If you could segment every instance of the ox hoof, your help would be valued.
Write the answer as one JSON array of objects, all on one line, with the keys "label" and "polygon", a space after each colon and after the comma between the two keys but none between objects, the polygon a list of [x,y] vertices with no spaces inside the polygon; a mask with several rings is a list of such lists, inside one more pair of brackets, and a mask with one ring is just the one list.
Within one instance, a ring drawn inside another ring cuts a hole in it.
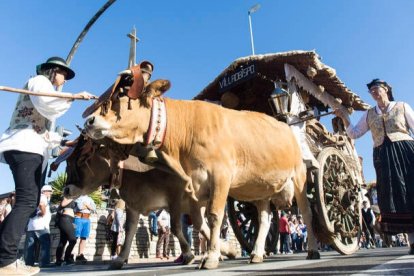
[{"label": "ox hoof", "polygon": [[108,269],[111,270],[118,270],[122,268],[124,263],[124,260],[118,258],[114,260],[109,264],[109,265]]},{"label": "ox hoof", "polygon": [[257,254],[253,254],[250,256],[250,260],[249,263],[262,263],[263,261],[263,256],[255,255]]},{"label": "ox hoof", "polygon": [[182,264],[185,265],[189,265],[193,263],[195,259],[195,256],[192,254],[184,254],[183,257]]},{"label": "ox hoof", "polygon": [[307,258],[305,259],[309,260],[320,259],[320,253],[318,251],[310,250],[308,252]]},{"label": "ox hoof", "polygon": [[206,258],[208,259],[205,259],[202,266],[200,267],[203,269],[213,269],[217,268],[219,264],[219,260],[214,260],[210,258]]}]

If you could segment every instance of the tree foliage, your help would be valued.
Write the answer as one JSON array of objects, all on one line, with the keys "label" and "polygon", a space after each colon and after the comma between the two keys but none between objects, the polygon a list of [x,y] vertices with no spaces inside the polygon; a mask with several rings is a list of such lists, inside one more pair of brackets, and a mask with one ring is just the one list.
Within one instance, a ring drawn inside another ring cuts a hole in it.
[{"label": "tree foliage", "polygon": [[[48,184],[52,185],[53,193],[51,199],[51,203],[54,204],[59,204],[63,196],[63,191],[67,178],[67,174],[65,173],[61,173],[63,174],[58,174],[58,176]],[[93,200],[96,205],[97,206],[101,206],[102,202],[102,198],[101,193],[99,190],[97,190],[90,194],[89,195]]]}]

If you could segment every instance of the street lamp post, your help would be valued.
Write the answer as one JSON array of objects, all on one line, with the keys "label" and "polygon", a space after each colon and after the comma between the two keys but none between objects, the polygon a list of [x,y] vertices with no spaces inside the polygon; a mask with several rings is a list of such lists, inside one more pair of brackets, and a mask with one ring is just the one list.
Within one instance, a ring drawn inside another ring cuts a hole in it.
[{"label": "street lamp post", "polygon": [[252,54],[255,55],[254,42],[253,37],[253,33],[251,19],[251,14],[255,12],[260,8],[260,4],[256,4],[248,10],[249,27],[250,31],[251,44],[252,50]]}]

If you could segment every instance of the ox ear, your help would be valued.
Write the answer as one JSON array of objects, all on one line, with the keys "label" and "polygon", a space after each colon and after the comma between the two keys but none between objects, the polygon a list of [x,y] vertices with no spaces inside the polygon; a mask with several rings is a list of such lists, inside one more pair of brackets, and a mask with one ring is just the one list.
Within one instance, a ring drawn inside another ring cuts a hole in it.
[{"label": "ox ear", "polygon": [[145,93],[147,97],[158,97],[165,93],[166,91],[170,89],[171,85],[170,81],[168,80],[164,80],[160,79],[152,82],[146,87],[146,89]]}]

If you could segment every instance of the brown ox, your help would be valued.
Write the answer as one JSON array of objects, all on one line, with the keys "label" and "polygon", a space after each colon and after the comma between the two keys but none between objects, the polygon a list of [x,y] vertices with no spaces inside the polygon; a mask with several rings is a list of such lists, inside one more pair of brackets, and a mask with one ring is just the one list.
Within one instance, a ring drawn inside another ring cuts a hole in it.
[{"label": "brown ox", "polygon": [[[266,236],[270,225],[269,204],[270,199],[278,208],[291,206],[294,195],[309,229],[309,245],[308,258],[320,258],[312,228],[312,216],[305,189],[306,170],[302,161],[301,152],[294,136],[288,125],[280,122],[271,117],[261,113],[227,109],[207,102],[164,99],[167,107],[167,128],[162,146],[157,151],[157,155],[183,179],[200,201],[208,201],[207,215],[211,233],[208,255],[203,266],[205,268],[214,268],[218,266],[220,251],[220,243],[219,234],[226,201],[228,195],[239,200],[253,202],[258,209],[260,226],[257,239],[252,254],[252,261],[262,261]],[[148,85],[137,99],[129,98],[114,88],[115,93],[104,103],[104,108],[96,110],[86,118],[85,127],[88,135],[97,140],[105,136],[120,144],[144,143],[147,137],[153,101],[168,89],[171,84],[166,80],[157,80]],[[158,160],[154,167],[162,165]]]},{"label": "brown ox", "polygon": [[[140,162],[136,158],[131,156],[123,164],[119,186],[120,197],[126,202],[126,233],[124,245],[117,259],[111,261],[109,269],[120,269],[128,258],[132,242],[135,235],[140,214],[148,215],[148,212],[164,208],[171,213],[171,229],[174,235],[178,238],[183,256],[183,264],[189,264],[193,262],[194,256],[182,232],[180,216],[182,212],[190,214],[194,224],[194,228],[204,235],[206,239],[210,239],[210,230],[204,221],[204,208],[197,209],[198,203],[180,188],[182,181],[175,175],[160,171]],[[81,135],[72,155],[67,159],[67,179],[64,194],[68,197],[76,197],[82,194],[88,194],[94,191],[101,185],[107,185],[111,179],[111,163],[118,163],[117,160],[110,159],[108,149],[91,142],[90,140],[86,142]],[[237,251],[228,243],[223,243],[221,253],[231,258],[235,257]]]}]

